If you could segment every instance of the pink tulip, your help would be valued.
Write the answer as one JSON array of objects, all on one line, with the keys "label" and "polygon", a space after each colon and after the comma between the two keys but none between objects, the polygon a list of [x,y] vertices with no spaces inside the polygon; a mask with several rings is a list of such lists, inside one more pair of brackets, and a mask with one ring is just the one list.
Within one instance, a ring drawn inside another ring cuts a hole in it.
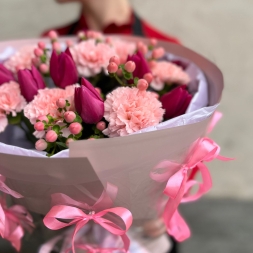
[{"label": "pink tulip", "polygon": [[165,94],[160,98],[162,105],[165,110],[165,116],[164,114],[165,119],[169,119],[174,118],[181,115],[185,113],[191,101],[192,97],[192,95],[187,91],[187,87],[186,85],[182,85]]},{"label": "pink tulip", "polygon": [[37,69],[36,69],[33,65],[31,70],[27,69],[18,71],[18,81],[20,85],[21,93],[25,98],[27,101],[28,102],[32,101],[35,95],[37,95],[39,89],[43,89],[45,88],[45,84],[43,79],[41,75]]},{"label": "pink tulip", "polygon": [[15,79],[11,71],[10,71],[2,64],[0,64],[0,85],[7,82],[14,81],[15,81]]},{"label": "pink tulip", "polygon": [[81,117],[84,122],[90,124],[95,124],[99,122],[103,117],[104,111],[104,103],[99,94],[95,89],[92,84],[87,81],[86,79],[82,78],[81,85],[82,83],[81,87],[75,88],[75,106],[78,113]]},{"label": "pink tulip", "polygon": [[67,48],[67,50],[59,55],[53,50],[50,62],[50,73],[55,85],[63,89],[67,86],[70,85],[76,84],[78,80],[78,75],[76,67],[71,54],[69,50],[69,48]]}]

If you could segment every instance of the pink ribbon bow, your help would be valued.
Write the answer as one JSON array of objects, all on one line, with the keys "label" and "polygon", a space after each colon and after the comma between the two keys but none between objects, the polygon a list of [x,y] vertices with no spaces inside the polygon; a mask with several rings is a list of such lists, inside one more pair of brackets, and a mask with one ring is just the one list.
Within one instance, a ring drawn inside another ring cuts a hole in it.
[{"label": "pink ribbon bow", "polygon": [[[133,218],[131,212],[125,208],[119,207],[106,209],[101,211],[95,212],[103,206],[107,208],[108,205],[112,204],[112,202],[109,202],[108,194],[104,191],[98,201],[91,207],[85,203],[78,202],[63,194],[55,194],[51,197],[54,199],[59,199],[67,201],[67,205],[54,205],[44,218],[44,222],[45,226],[52,230],[56,230],[73,225],[75,225],[75,229],[72,238],[72,249],[73,253],[75,253],[75,249],[74,245],[75,237],[76,233],[90,221],[92,220],[113,234],[121,236],[124,244],[124,250],[128,252],[130,241],[126,234],[132,223]],[[80,208],[72,206],[77,204]],[[53,204],[58,201],[53,200]],[[71,221],[66,224],[66,220]],[[122,222],[124,227],[122,229]],[[120,225],[118,225],[120,219]],[[82,208],[83,210],[79,209]]]},{"label": "pink ribbon bow", "polygon": [[[208,162],[217,159],[225,161],[232,160],[219,155],[220,147],[215,142],[208,138],[203,138],[198,141],[196,146],[188,155],[184,164],[183,165],[168,161],[163,161],[153,168],[150,174],[150,177],[157,182],[167,182],[164,192],[169,198],[165,207],[163,216],[168,232],[174,236],[177,240],[182,241],[190,236],[190,230],[177,210],[180,202],[187,202],[197,200],[204,194],[209,191],[212,186],[212,182],[210,174],[207,167],[201,162]],[[192,180],[188,180],[188,172],[195,168],[200,171],[202,178],[202,183]],[[190,189],[195,185],[199,185],[198,191],[194,195],[190,195]]]},{"label": "pink ribbon bow", "polygon": [[33,228],[34,228],[33,221],[32,217],[31,216],[28,212],[25,207],[19,205],[15,205],[9,208],[8,209],[5,202],[5,198],[1,200],[2,204],[0,210],[0,214],[1,220],[4,219],[4,227],[0,227],[0,233],[3,238],[11,242],[12,246],[18,251],[20,250],[21,244],[21,240],[24,235],[25,231],[32,232]]}]

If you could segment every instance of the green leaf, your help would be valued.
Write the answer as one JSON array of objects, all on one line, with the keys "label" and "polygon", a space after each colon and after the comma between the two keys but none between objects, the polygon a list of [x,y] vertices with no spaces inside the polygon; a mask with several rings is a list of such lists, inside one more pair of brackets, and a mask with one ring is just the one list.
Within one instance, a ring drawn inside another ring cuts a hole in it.
[{"label": "green leaf", "polygon": [[52,130],[56,132],[58,135],[60,132],[60,126],[58,125],[54,125],[52,128]]},{"label": "green leaf", "polygon": [[66,101],[66,106],[69,107],[70,105],[69,101],[67,99]]},{"label": "green leaf", "polygon": [[56,142],[57,145],[61,148],[68,149],[67,145],[64,143],[60,142]]},{"label": "green leaf", "polygon": [[74,139],[80,139],[82,136],[82,130],[80,133],[74,136]]},{"label": "green leaf", "polygon": [[125,79],[128,80],[132,79],[133,77],[132,73],[124,72],[123,74]]},{"label": "green leaf", "polygon": [[54,118],[50,115],[48,113],[47,117],[49,121],[48,124],[49,122],[49,124],[54,122]]},{"label": "green leaf", "polygon": [[139,79],[140,78],[136,77],[134,79],[134,84],[137,85]]},{"label": "green leaf", "polygon": [[82,119],[76,112],[76,117],[74,121],[75,122],[77,122],[81,124],[82,123]]}]

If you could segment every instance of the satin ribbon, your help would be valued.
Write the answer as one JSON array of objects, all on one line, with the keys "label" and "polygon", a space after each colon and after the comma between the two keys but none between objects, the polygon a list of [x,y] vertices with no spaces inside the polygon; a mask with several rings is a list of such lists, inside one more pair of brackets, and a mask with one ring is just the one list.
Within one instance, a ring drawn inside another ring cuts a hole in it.
[{"label": "satin ribbon", "polygon": [[[226,158],[219,155],[220,147],[209,138],[202,138],[197,144],[195,148],[189,153],[186,159],[186,163],[181,165],[170,161],[163,161],[156,166],[150,173],[150,177],[157,182],[167,182],[164,192],[169,198],[165,206],[163,217],[169,233],[171,234],[180,241],[190,236],[189,228],[180,215],[177,210],[178,207],[181,202],[187,202],[197,200],[212,187],[211,177],[207,167],[201,162],[208,162],[217,159],[225,161],[231,160],[233,159]],[[202,184],[194,180],[188,180],[188,172],[195,168],[202,174]],[[199,185],[198,191],[194,194],[190,196],[190,189],[195,185]],[[179,225],[173,229],[176,223],[181,224],[181,229]]]},{"label": "satin ribbon", "polygon": [[[91,220],[98,224],[113,234],[121,236],[124,244],[124,250],[127,252],[129,248],[130,241],[126,234],[131,225],[133,220],[132,215],[130,211],[124,208],[120,207],[112,208],[108,208],[112,203],[107,196],[106,191],[104,191],[98,201],[91,207],[85,203],[78,202],[63,194],[52,194],[53,203],[57,203],[59,200],[69,202],[64,205],[54,205],[45,217],[43,221],[46,227],[50,229],[55,230],[61,229],[75,224],[75,229],[72,238],[72,249],[73,253],[75,253],[75,249],[74,245],[75,237],[78,231],[87,224]],[[119,218],[124,225],[124,229],[115,222],[115,218]],[[101,211],[95,212],[95,210],[101,209],[102,205],[100,204],[102,203],[106,209]],[[80,206],[76,207],[72,204]],[[80,208],[84,209],[85,211],[81,210]]]},{"label": "satin ribbon", "polygon": [[15,198],[22,198],[23,196],[15,191],[10,189],[5,183],[6,178],[4,176],[0,175],[0,191],[1,191],[5,193],[14,197]]},{"label": "satin ribbon", "polygon": [[4,215],[4,226],[3,228],[1,227],[0,233],[3,238],[11,242],[12,246],[18,251],[20,250],[21,244],[21,240],[24,235],[25,231],[32,232],[33,228],[34,228],[33,221],[32,217],[31,216],[28,212],[25,207],[19,205],[15,205],[9,208],[6,207],[5,199],[2,199],[1,212],[0,211],[1,218],[1,220]]},{"label": "satin ribbon", "polygon": [[220,120],[223,116],[223,114],[221,112],[217,111],[215,111],[215,112],[211,120],[211,121],[208,126],[207,133],[211,133],[214,128],[216,125]]},{"label": "satin ribbon", "polygon": [[[106,248],[100,248],[95,245],[83,244],[79,244],[75,245],[75,247],[81,249],[85,251],[85,253],[112,253],[121,249],[117,248],[110,248],[104,249]],[[69,253],[71,252],[71,248],[67,249],[65,253]]]}]

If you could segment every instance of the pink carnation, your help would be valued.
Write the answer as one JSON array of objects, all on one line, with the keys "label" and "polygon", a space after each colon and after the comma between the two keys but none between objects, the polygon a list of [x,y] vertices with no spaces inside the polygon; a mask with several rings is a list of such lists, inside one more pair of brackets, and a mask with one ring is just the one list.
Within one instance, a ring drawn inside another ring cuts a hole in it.
[{"label": "pink carnation", "polygon": [[8,124],[7,116],[2,112],[0,112],[0,132],[3,132],[7,126]]},{"label": "pink carnation", "polygon": [[111,42],[111,44],[115,49],[116,53],[119,57],[122,64],[126,62],[127,60],[128,55],[133,55],[136,50],[136,44],[131,42],[121,40],[112,38],[110,42]]},{"label": "pink carnation", "polygon": [[0,87],[0,111],[5,113],[6,114],[12,114],[12,116],[16,116],[17,112],[21,112],[24,108],[26,104],[26,102],[24,98],[21,94],[19,84],[13,81],[10,81],[12,82],[2,84]]},{"label": "pink carnation", "polygon": [[164,86],[164,84],[187,84],[190,82],[190,78],[186,72],[180,67],[172,63],[165,61],[161,61],[159,62],[155,62],[157,63],[151,65],[151,70],[154,77],[153,81],[151,84],[152,88],[156,90],[162,90]]},{"label": "pink carnation", "polygon": [[34,57],[34,49],[37,47],[34,45],[30,45],[22,48],[18,51],[5,62],[4,65],[5,67],[15,73],[20,69],[31,69],[32,64],[32,60]]},{"label": "pink carnation", "polygon": [[107,44],[100,42],[101,43],[96,43],[96,41],[92,39],[91,40],[83,41],[76,45],[71,48],[70,47],[71,53],[72,55],[77,67],[78,73],[82,76],[88,77],[93,76],[99,73],[103,70],[105,71],[109,62],[109,60],[114,54],[115,56],[115,50]]},{"label": "pink carnation", "polygon": [[56,104],[57,100],[61,98],[64,98],[68,100],[71,106],[70,110],[75,110],[74,105],[74,97],[75,87],[77,87],[77,85],[71,85],[73,86],[68,86],[64,89],[57,88],[51,89],[47,89],[39,90],[37,95],[33,98],[35,99],[29,103],[24,109],[24,115],[29,119],[32,124],[35,124],[36,120],[39,116],[42,116],[50,114],[53,117],[58,117],[59,113],[57,109],[58,108]]},{"label": "pink carnation", "polygon": [[3,132],[8,124],[7,116],[5,115],[11,114],[15,117],[17,114],[17,112],[21,112],[24,108],[26,104],[26,102],[24,98],[21,94],[19,84],[13,81],[8,82],[10,83],[5,83],[0,86],[0,132]]},{"label": "pink carnation", "polygon": [[164,111],[160,102],[156,97],[154,93],[144,91],[140,92],[137,88],[124,87],[120,87],[108,94],[105,103],[105,111],[104,115],[105,119],[109,122],[108,128],[102,132],[110,137],[124,136],[135,132],[147,127],[156,125],[162,121],[163,117]]}]

